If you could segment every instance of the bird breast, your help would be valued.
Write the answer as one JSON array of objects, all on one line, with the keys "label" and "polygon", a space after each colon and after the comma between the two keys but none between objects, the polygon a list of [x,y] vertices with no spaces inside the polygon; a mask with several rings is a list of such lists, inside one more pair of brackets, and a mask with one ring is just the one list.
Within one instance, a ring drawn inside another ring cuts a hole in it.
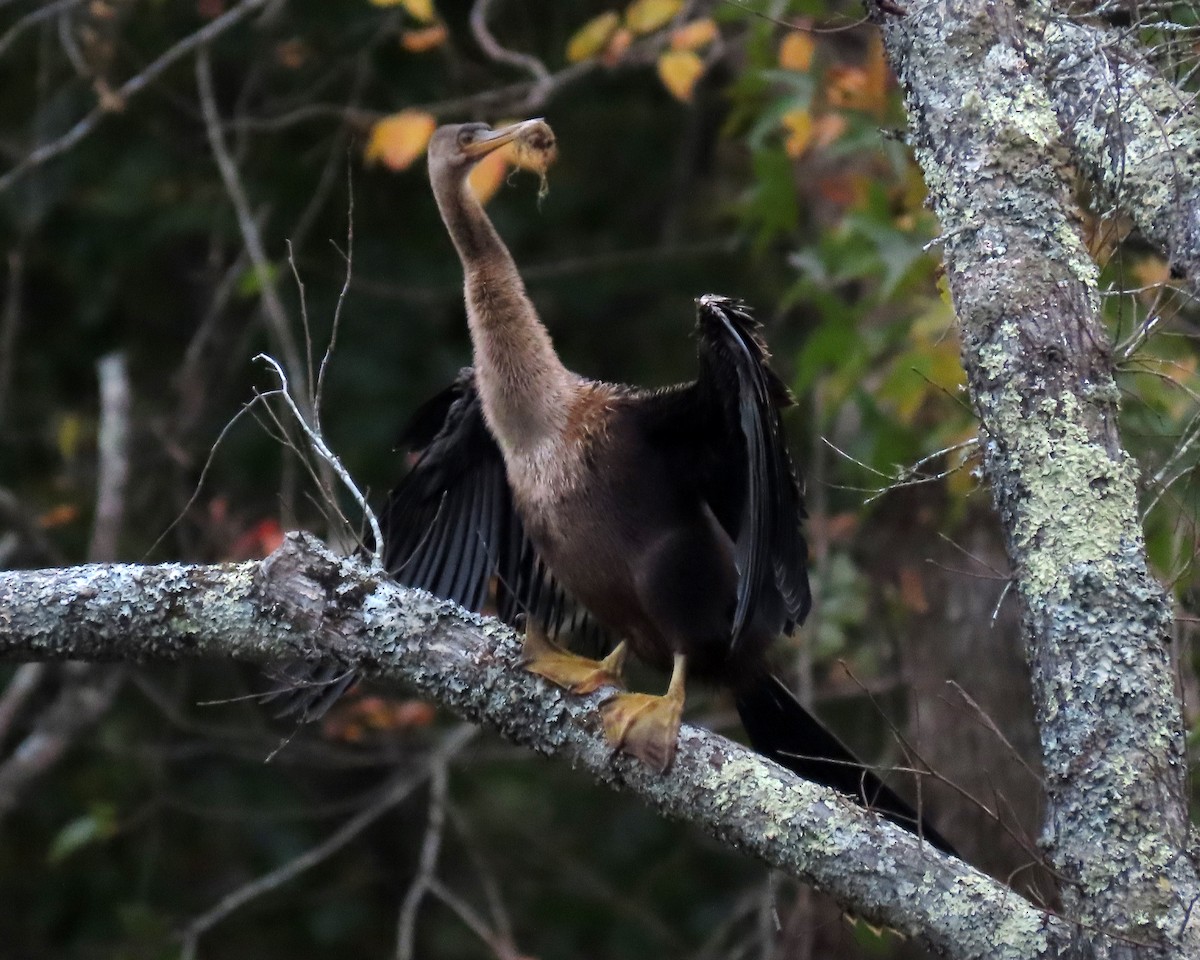
[{"label": "bird breast", "polygon": [[550,514],[589,482],[594,463],[603,457],[603,447],[609,436],[609,425],[618,391],[613,385],[581,380],[572,393],[561,429],[551,435],[513,449],[503,449],[509,483],[519,508],[531,520],[535,514]]}]

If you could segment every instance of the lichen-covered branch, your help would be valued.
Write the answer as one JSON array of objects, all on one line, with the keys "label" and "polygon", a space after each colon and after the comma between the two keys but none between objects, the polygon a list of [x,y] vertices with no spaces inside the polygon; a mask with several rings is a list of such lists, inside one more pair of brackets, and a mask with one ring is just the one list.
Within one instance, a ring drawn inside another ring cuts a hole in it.
[{"label": "lichen-covered branch", "polygon": [[970,393],[981,422],[985,467],[1004,528],[1023,604],[1048,792],[1048,818],[1042,839],[1061,877],[1065,913],[1083,924],[1076,932],[1081,956],[1101,955],[1094,930],[1120,931],[1134,941],[1156,945],[1155,956],[1200,957],[1200,911],[1191,910],[1200,888],[1185,849],[1187,829],[1183,727],[1166,636],[1170,616],[1162,591],[1147,569],[1136,499],[1136,468],[1119,443],[1109,344],[1097,313],[1096,271],[1077,228],[1057,116],[1024,40],[1023,6],[1003,0],[921,0],[901,17],[879,12],[890,57],[905,89],[914,144],[945,239],[945,266],[960,325]]},{"label": "lichen-covered branch", "polygon": [[542,753],[559,757],[611,787],[634,794],[664,814],[693,824],[803,881],[830,892],[855,913],[920,938],[951,957],[1022,960],[1060,956],[1069,939],[1070,924],[1041,911],[1010,890],[823,787],[806,782],[718,735],[685,725],[675,765],[666,777],[625,756],[612,756],[597,722],[598,695],[583,698],[565,694],[520,668],[520,639],[504,625],[375,575],[356,560],[335,557],[308,535],[292,535],[278,553],[262,562],[212,566],[91,566],[54,570],[0,573],[0,659],[163,660],[204,657],[267,663],[334,655],[355,669],[400,681],[455,713]]},{"label": "lichen-covered branch", "polygon": [[1181,91],[1159,73],[1126,36],[1100,24],[1083,24],[1036,5],[1026,34],[1031,62],[1037,64],[1050,95],[1050,101],[1076,162],[1107,204],[1127,214],[1147,240],[1163,249],[1176,273],[1186,277],[1191,293],[1200,295],[1200,130],[1193,95]]}]

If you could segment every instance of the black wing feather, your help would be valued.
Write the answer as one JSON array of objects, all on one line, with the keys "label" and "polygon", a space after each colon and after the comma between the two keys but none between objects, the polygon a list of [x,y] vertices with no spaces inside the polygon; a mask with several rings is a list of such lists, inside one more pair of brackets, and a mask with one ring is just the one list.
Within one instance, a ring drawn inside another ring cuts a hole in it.
[{"label": "black wing feather", "polygon": [[752,624],[765,624],[774,632],[789,632],[806,616],[811,603],[807,573],[807,548],[800,529],[804,514],[800,489],[786,446],[780,409],[793,403],[790,392],[768,365],[769,355],[759,333],[759,325],[739,301],[707,295],[698,301],[699,376],[693,384],[660,392],[647,404],[648,422],[661,442],[675,444],[679,476],[692,476],[713,514],[734,542],[739,580],[731,642],[735,647]]},{"label": "black wing feather", "polygon": [[[554,638],[568,619],[585,632],[595,632],[595,625],[552,576],[529,539],[513,503],[500,450],[487,428],[471,368],[462,370],[455,383],[422,406],[402,434],[402,444],[417,458],[410,472],[390,494],[380,521],[384,541],[383,562],[389,573],[402,584],[421,588],[477,612],[483,612],[495,581],[496,608],[501,619],[514,625],[524,616]],[[320,718],[354,678],[344,667],[333,671],[322,665],[301,664],[285,673],[283,714],[297,713],[307,720]]]}]

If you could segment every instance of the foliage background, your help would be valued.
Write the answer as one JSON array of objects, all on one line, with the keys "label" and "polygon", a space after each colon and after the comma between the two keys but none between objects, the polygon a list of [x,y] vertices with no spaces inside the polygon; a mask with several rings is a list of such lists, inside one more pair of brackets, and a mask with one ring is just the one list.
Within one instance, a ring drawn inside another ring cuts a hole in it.
[{"label": "foliage background", "polygon": [[[0,328],[0,564],[30,566],[93,560],[100,417],[96,362],[116,350],[129,364],[129,471],[116,559],[213,561],[264,555],[294,525],[333,535],[307,474],[261,418],[241,417],[209,458],[223,427],[270,379],[254,354],[282,349],[269,318],[273,291],[300,343],[300,300],[287,253],[303,281],[314,343],[326,343],[344,280],[352,193],[352,268],[323,406],[326,435],[376,501],[404,468],[391,446],[406,415],[469,360],[458,264],[438,219],[420,162],[365,162],[386,118],[407,110],[449,121],[546,115],[561,145],[544,202],[528,174],[499,177],[489,209],[567,363],[590,376],[652,385],[690,377],[692,298],[709,291],[743,297],[757,308],[779,365],[800,399],[788,422],[808,486],[815,613],[777,652],[797,686],[865,757],[906,766],[900,732],[953,788],[926,778],[921,800],[969,859],[998,876],[1053,896],[1036,866],[1037,749],[1005,556],[972,469],[973,418],[965,403],[952,314],[938,282],[937,229],[903,140],[904,116],[878,40],[853,4],[821,0],[734,3],[497,1],[373,4],[92,1],[0,4],[0,147],[8,170],[100,105],[98,123],[73,149],[9,182],[0,197],[7,268]],[[319,729],[294,730],[253,700],[208,704],[264,689],[262,678],[231,665],[129,671],[95,721],[54,728],[53,712],[66,690],[97,683],[97,673],[42,670],[23,694],[13,670],[0,700],[0,817],[0,939],[9,957],[178,956],[181,932],[228,894],[336,834],[401,777],[417,778],[407,799],[384,807],[318,866],[223,915],[199,941],[199,956],[401,955],[403,904],[429,841],[430,812],[445,816],[435,891],[416,914],[414,955],[444,957],[827,957],[920,955],[914,948],[844,917],[827,902],[542,760],[479,736],[452,757],[444,799],[422,776],[451,726],[397,691],[367,691]],[[1164,267],[1081,198],[1081,217],[1113,291],[1107,302],[1125,395],[1125,439],[1142,463],[1151,557],[1179,603],[1179,647],[1187,654],[1196,610],[1196,317]],[[258,270],[216,164],[190,51],[133,96],[117,92],[163,53],[238,9],[249,13],[208,47],[223,137],[267,258]],[[550,73],[545,87],[497,57],[470,22],[482,12],[502,47],[534,56]],[[5,779],[46,734],[63,748],[37,777]],[[717,695],[694,698],[692,717],[737,732],[728,703]],[[716,37],[689,51],[678,30],[710,20]],[[1147,317],[1159,317],[1152,338],[1135,337]]]}]

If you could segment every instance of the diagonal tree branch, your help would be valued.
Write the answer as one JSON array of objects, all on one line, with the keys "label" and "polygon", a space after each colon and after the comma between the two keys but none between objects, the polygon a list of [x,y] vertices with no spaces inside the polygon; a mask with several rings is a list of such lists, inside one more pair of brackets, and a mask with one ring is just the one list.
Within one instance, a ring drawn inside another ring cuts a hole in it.
[{"label": "diagonal tree branch", "polygon": [[603,695],[568,696],[520,668],[520,639],[504,625],[375,575],[356,560],[336,557],[309,535],[293,534],[279,551],[261,563],[208,566],[99,566],[0,574],[0,659],[170,660],[184,658],[237,659],[261,663],[333,655],[354,668],[399,681],[463,717],[544,754],[560,758],[612,788],[635,795],[665,815],[690,822],[729,844],[833,895],[855,913],[920,938],[953,958],[1022,958],[1063,956],[1072,925],[1034,907],[1009,889],[828,790],[802,780],[718,735],[685,725],[673,771],[663,777],[627,757],[612,757],[597,720],[596,706]]}]

